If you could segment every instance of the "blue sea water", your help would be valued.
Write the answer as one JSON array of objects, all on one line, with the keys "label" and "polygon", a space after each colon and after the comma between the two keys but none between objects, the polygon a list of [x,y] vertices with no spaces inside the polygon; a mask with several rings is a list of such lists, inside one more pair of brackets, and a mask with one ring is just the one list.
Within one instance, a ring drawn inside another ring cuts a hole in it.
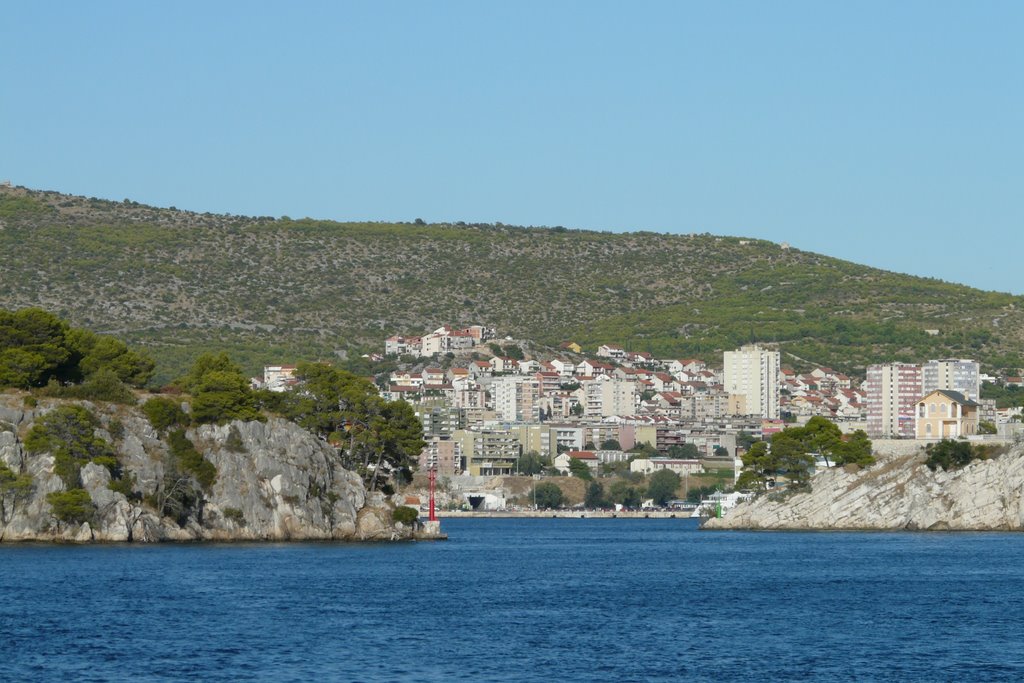
[{"label": "blue sea water", "polygon": [[1024,534],[701,532],[691,520],[555,519],[501,520],[445,520],[448,542],[387,544],[255,544],[99,546],[0,545],[0,681],[702,681],[706,680],[939,681],[1024,680]]}]

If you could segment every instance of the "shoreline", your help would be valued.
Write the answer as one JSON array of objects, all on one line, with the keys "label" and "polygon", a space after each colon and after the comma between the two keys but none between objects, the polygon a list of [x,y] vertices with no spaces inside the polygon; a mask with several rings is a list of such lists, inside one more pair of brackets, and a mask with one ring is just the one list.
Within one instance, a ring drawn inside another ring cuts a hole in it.
[{"label": "shoreline", "polygon": [[474,518],[493,519],[516,518],[559,518],[614,519],[618,518],[629,519],[694,519],[689,511],[665,511],[661,510],[647,511],[622,511],[618,512],[597,510],[530,510],[528,511],[437,511],[436,515],[440,518]]}]

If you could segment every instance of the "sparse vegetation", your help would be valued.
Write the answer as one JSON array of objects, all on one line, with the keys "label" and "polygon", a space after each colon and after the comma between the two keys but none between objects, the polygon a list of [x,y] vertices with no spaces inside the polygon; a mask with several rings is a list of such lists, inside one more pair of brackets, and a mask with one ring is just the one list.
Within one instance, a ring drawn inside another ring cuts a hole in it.
[{"label": "sparse vegetation", "polygon": [[100,422],[94,414],[84,407],[76,405],[63,405],[41,417],[31,428],[25,438],[24,445],[29,453],[51,452],[55,461],[54,470],[69,490],[81,487],[81,468],[89,462],[96,462],[113,471],[117,469],[117,461],[109,443],[94,433]]},{"label": "sparse vegetation", "polygon": [[240,433],[238,429],[235,425],[230,425],[228,436],[225,442],[225,448],[229,451],[237,453],[242,453],[247,451],[243,441]]},{"label": "sparse vegetation", "polygon": [[240,526],[245,526],[246,522],[242,510],[234,507],[227,507],[222,510],[224,518],[231,521]]},{"label": "sparse vegetation", "polygon": [[184,430],[179,428],[169,433],[167,439],[172,456],[184,471],[194,476],[196,480],[205,490],[209,490],[215,482],[217,473],[215,466],[200,453],[186,435]]},{"label": "sparse vegetation", "polygon": [[[228,352],[249,373],[276,361],[335,357],[335,351],[379,350],[382,338],[392,333],[417,333],[429,324],[484,322],[515,336],[555,346],[567,337],[591,347],[613,342],[662,357],[687,355],[717,362],[721,352],[753,339],[776,344],[787,354],[855,374],[871,361],[973,356],[994,367],[1020,367],[1024,324],[1024,298],[882,271],[762,241],[704,235],[620,234],[482,224],[347,223],[202,214],[14,188],[0,188],[0,212],[7,227],[0,235],[7,270],[0,293],[12,307],[44,304],[37,282],[47,281],[46,299],[77,325],[117,332],[132,344],[144,344],[156,356],[158,382],[179,376],[202,352]],[[32,374],[32,364],[11,364]]]},{"label": "sparse vegetation", "polygon": [[6,524],[23,504],[29,500],[32,494],[34,484],[31,475],[24,473],[18,475],[5,464],[0,461],[0,523]]}]

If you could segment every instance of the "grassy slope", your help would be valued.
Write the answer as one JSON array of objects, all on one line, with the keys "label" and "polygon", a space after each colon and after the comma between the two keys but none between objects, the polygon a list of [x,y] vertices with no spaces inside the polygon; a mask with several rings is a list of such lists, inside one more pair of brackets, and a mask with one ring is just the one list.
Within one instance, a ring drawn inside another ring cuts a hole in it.
[{"label": "grassy slope", "polygon": [[[165,378],[174,374],[202,349],[226,348],[253,370],[265,362],[332,357],[338,349],[379,349],[389,333],[417,333],[443,322],[489,324],[505,333],[552,343],[571,337],[591,347],[606,341],[664,356],[696,355],[720,363],[720,352],[751,339],[775,342],[796,357],[855,372],[871,361],[968,355],[997,366],[1021,364],[1017,355],[1024,332],[1023,298],[882,271],[761,241],[700,235],[622,234],[492,226],[345,223],[200,214],[12,188],[0,190],[0,247],[6,255],[0,267],[0,303],[9,308],[38,304],[96,331],[114,333],[151,349]],[[925,328],[940,328],[942,336],[928,337]]]}]

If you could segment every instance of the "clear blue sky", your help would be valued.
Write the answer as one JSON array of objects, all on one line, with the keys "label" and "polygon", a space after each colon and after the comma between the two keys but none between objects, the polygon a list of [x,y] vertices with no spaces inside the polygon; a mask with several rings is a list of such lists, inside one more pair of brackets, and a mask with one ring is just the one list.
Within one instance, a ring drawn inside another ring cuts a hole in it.
[{"label": "clear blue sky", "polygon": [[764,238],[878,267],[1023,294],[1021,270],[1024,218],[1024,2],[819,2],[323,2],[175,2],[7,2],[0,18],[0,179],[35,188],[204,211],[349,220],[483,221],[624,231],[699,232]]}]

